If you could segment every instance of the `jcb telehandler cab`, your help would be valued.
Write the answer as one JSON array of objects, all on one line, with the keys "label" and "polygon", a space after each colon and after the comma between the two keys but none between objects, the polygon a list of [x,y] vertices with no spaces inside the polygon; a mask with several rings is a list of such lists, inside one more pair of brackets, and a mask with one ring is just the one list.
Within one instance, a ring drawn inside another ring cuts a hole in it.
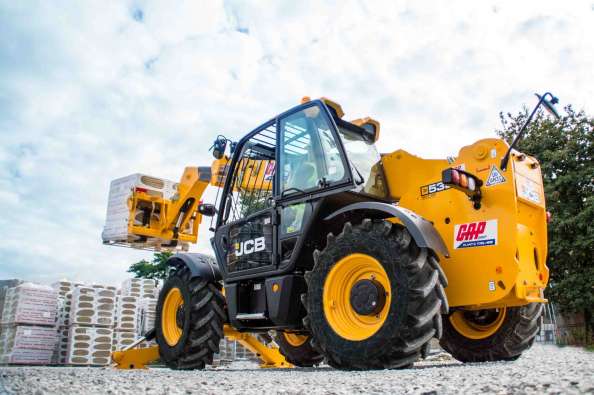
[{"label": "jcb telehandler cab", "polygon": [[[161,358],[170,368],[201,368],[211,362],[226,331],[273,334],[282,355],[295,366],[311,366],[324,361],[341,370],[408,367],[427,351],[431,338],[441,338],[441,345],[460,361],[513,360],[529,347],[537,333],[548,276],[546,264],[546,214],[539,162],[510,148],[502,139],[484,139],[461,149],[457,158],[449,160],[424,160],[401,150],[380,156],[375,146],[381,128],[377,121],[367,118],[346,122],[340,105],[324,98],[317,100],[304,99],[302,104],[273,118],[228,147],[223,137],[214,144],[215,162],[211,167],[188,168],[170,199],[142,188],[134,188],[128,202],[129,213],[127,237],[106,243],[155,248],[178,247],[195,240],[202,215],[217,216],[211,241],[216,257],[180,252],[169,260],[172,269],[159,297],[155,330]],[[208,184],[222,187],[216,206],[199,202],[202,193]]]}]

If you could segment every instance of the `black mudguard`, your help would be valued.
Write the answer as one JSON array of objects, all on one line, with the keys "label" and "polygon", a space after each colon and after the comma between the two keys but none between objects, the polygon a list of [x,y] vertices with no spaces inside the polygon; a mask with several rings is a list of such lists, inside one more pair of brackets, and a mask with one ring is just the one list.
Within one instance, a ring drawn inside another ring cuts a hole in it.
[{"label": "black mudguard", "polygon": [[221,273],[214,258],[205,254],[195,253],[177,253],[169,258],[167,262],[168,266],[178,267],[181,265],[187,266],[190,270],[192,277],[200,277],[205,279],[210,282],[221,281],[222,277]]},{"label": "black mudguard", "polygon": [[445,257],[449,257],[449,252],[443,240],[431,222],[428,221],[412,211],[402,207],[380,202],[361,202],[348,205],[334,212],[323,220],[330,220],[341,214],[352,211],[365,211],[366,217],[373,218],[384,218],[395,217],[399,218],[407,229],[418,246],[431,249]]}]

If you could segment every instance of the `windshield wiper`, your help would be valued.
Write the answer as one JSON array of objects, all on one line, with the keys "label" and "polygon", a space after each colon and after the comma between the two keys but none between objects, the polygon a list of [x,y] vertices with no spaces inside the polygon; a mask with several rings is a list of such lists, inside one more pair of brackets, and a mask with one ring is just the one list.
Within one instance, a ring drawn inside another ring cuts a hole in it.
[{"label": "windshield wiper", "polygon": [[363,184],[365,181],[365,180],[361,173],[353,162],[351,162],[351,164],[353,168],[356,172],[360,179],[360,181],[356,181],[356,184],[359,185]]}]

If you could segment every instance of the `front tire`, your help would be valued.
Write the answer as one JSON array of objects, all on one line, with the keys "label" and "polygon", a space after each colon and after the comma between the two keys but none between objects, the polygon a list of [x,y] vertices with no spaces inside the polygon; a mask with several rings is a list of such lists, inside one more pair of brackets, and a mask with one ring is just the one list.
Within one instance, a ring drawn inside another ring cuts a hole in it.
[{"label": "front tire", "polygon": [[219,349],[220,340],[224,337],[223,326],[225,319],[225,303],[220,284],[210,282],[199,277],[191,277],[189,269],[184,264],[172,273],[165,282],[157,304],[155,325],[156,329],[156,339],[159,349],[161,360],[171,369],[203,369],[206,364],[212,364],[213,356]]},{"label": "front tire", "polygon": [[308,293],[304,299],[307,313],[304,323],[314,337],[315,345],[326,358],[329,365],[339,369],[379,369],[408,367],[417,360],[431,338],[441,336],[441,313],[448,311],[446,296],[443,288],[447,282],[436,258],[430,250],[418,247],[405,228],[386,221],[372,221],[367,219],[357,226],[346,223],[341,234],[336,237],[330,233],[324,250],[314,253],[315,267],[305,276],[308,286]]},{"label": "front tire", "polygon": [[458,310],[453,312],[448,316],[444,318],[444,332],[439,344],[456,359],[463,362],[511,361],[517,359],[526,350],[531,347],[539,330],[540,318],[544,308],[542,303],[534,303],[519,307],[511,307],[499,309],[483,310],[473,312]]},{"label": "front tire", "polygon": [[278,344],[280,353],[285,357],[287,361],[296,366],[301,367],[311,367],[320,364],[324,358],[311,344],[312,339],[310,335],[303,335],[286,332],[279,332],[275,337],[275,342]]}]

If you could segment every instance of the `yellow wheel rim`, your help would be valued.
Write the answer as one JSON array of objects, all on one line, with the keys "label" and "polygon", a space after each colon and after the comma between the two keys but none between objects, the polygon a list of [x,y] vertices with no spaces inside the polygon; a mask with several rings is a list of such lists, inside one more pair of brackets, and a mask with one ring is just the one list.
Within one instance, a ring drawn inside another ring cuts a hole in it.
[{"label": "yellow wheel rim", "polygon": [[301,335],[293,333],[284,332],[283,335],[285,339],[290,345],[294,347],[298,347],[302,345],[308,340],[308,336],[304,335]]},{"label": "yellow wheel rim", "polygon": [[506,314],[506,308],[502,308],[493,311],[492,317],[486,322],[481,322],[475,319],[470,315],[474,312],[460,311],[461,310],[456,311],[449,316],[449,321],[457,332],[467,338],[478,340],[480,339],[484,339],[493,335],[499,330],[505,320]]},{"label": "yellow wheel rim", "polygon": [[166,342],[170,346],[175,346],[179,341],[182,335],[183,330],[177,325],[177,315],[178,311],[183,305],[183,297],[179,288],[172,288],[168,293],[163,304],[161,319],[161,326],[163,335]]},{"label": "yellow wheel rim", "polygon": [[[339,336],[352,341],[360,341],[371,337],[380,329],[386,320],[389,310],[391,299],[391,288],[388,276],[382,265],[373,257],[358,252],[347,256],[338,261],[330,271],[324,283],[323,300],[324,314],[329,325]],[[360,315],[353,308],[350,301],[351,291],[356,282],[361,280],[372,280],[380,283],[386,294],[384,305],[380,312],[374,315]]]}]

